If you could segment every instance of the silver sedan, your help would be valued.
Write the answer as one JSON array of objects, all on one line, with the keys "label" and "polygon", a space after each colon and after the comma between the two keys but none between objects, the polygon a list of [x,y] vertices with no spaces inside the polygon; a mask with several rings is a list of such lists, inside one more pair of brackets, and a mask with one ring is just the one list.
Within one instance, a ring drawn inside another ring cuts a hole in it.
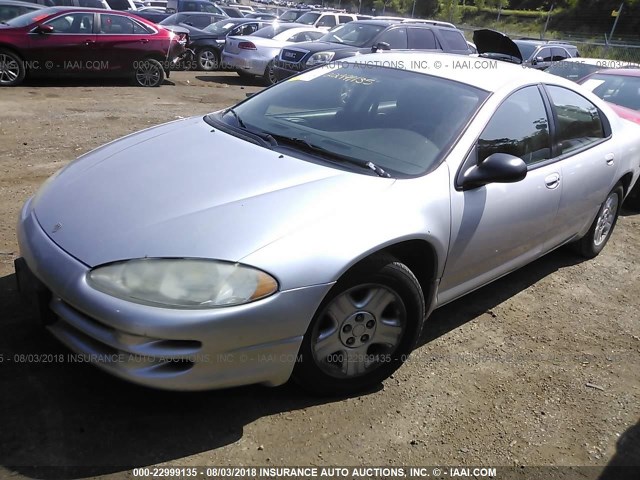
[{"label": "silver sedan", "polygon": [[292,23],[277,23],[261,29],[248,36],[231,36],[227,38],[222,55],[222,61],[225,67],[235,69],[240,76],[261,76],[266,85],[271,85],[277,82],[273,72],[273,60],[283,47],[295,43],[313,41],[323,36],[326,32],[316,28]]},{"label": "silver sedan", "polygon": [[255,95],[232,108],[155,127],[111,143],[86,154],[52,177],[23,207],[17,233],[22,257],[16,261],[17,277],[53,336],[109,373],[137,383],[166,389],[197,390],[256,383],[275,386],[294,378],[301,386],[324,395],[354,392],[378,384],[400,367],[414,348],[431,311],[510,272],[560,246],[570,244],[584,257],[596,257],[610,238],[622,203],[640,173],[640,127],[617,117],[607,104],[571,81],[511,64],[439,54],[394,53],[362,56],[309,71]]}]

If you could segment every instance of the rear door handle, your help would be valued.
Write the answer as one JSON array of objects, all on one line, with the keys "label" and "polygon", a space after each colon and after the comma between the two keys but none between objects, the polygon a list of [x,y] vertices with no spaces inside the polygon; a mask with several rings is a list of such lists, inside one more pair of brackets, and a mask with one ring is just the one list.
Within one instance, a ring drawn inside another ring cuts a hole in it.
[{"label": "rear door handle", "polygon": [[553,189],[557,188],[560,184],[560,176],[558,173],[554,173],[549,175],[545,178],[545,184],[548,189]]},{"label": "rear door handle", "polygon": [[145,44],[149,42],[149,40],[147,39],[140,39],[139,42]]},{"label": "rear door handle", "polygon": [[614,153],[607,153],[609,154],[605,155],[605,160],[607,164],[607,165],[612,166],[614,165],[614,160],[615,156]]},{"label": "rear door handle", "polygon": [[84,43],[87,47],[88,46],[95,44],[95,41],[90,39],[88,39],[84,41]]}]

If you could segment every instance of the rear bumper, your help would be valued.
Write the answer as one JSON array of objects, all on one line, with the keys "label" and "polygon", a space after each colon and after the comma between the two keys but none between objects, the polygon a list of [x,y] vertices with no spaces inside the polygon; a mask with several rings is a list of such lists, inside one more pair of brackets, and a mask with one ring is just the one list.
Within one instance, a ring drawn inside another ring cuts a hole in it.
[{"label": "rear bumper", "polygon": [[269,60],[264,58],[246,56],[230,53],[223,51],[222,56],[222,63],[225,69],[240,70],[248,74],[259,76],[264,75]]}]

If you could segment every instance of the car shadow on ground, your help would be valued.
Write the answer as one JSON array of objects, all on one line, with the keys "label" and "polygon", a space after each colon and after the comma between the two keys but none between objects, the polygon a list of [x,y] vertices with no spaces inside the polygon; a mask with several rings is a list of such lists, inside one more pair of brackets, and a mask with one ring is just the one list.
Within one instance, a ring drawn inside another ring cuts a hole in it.
[{"label": "car shadow on ground", "polygon": [[236,74],[235,76],[231,75],[222,75],[212,71],[210,74],[197,75],[195,79],[205,82],[212,82],[231,85],[233,86],[250,87],[264,87],[265,85],[260,77],[241,77]]},{"label": "car shadow on ground", "polygon": [[[0,383],[2,390],[0,397],[0,465],[29,477],[67,479],[107,474],[179,459],[232,444],[243,438],[244,427],[257,419],[336,401],[341,399],[312,397],[291,384],[272,389],[255,386],[208,392],[186,393],[159,391],[133,385],[112,377],[88,364],[68,361],[69,353],[35,321],[19,299],[14,274],[0,278],[0,363]],[[551,254],[475,293],[436,312],[429,322],[423,341],[428,342],[473,319],[558,269],[579,263],[581,259],[561,251]]]},{"label": "car shadow on ground", "polygon": [[581,263],[586,259],[575,254],[567,247],[563,247],[492,283],[434,311],[427,321],[420,341],[419,346],[426,344],[470,321],[486,313],[491,313],[491,310],[513,296],[533,285],[543,278],[560,269]]},{"label": "car shadow on ground", "polygon": [[620,211],[620,216],[625,217],[640,215],[640,211],[635,210],[627,208],[623,205],[623,206]]},{"label": "car shadow on ground", "polygon": [[[53,78],[36,77],[32,78],[27,78],[19,87],[37,88],[66,87],[72,88],[83,87],[131,87],[136,85],[131,78],[103,78],[81,77],[59,77]],[[172,85],[171,80],[165,80],[164,85]]]},{"label": "car shadow on ground", "polygon": [[625,431],[620,437],[617,442],[615,455],[611,459],[603,471],[598,480],[636,480],[639,478],[640,466],[640,420],[638,422]]}]

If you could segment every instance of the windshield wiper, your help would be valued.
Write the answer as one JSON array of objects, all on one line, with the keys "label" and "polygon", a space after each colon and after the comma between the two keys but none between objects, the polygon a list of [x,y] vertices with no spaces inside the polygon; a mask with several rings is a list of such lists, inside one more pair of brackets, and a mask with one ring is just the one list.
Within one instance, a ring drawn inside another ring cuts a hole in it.
[{"label": "windshield wiper", "polygon": [[334,160],[351,164],[362,168],[366,168],[371,170],[379,176],[385,178],[389,178],[392,176],[383,169],[371,161],[364,161],[334,152],[325,148],[311,143],[306,139],[290,137],[278,135],[270,135],[272,138],[276,139],[281,143],[291,144],[297,147],[302,147],[302,149],[313,153],[320,153],[325,156],[329,157]]},{"label": "windshield wiper", "polygon": [[223,114],[231,113],[234,117],[239,127],[246,131],[246,132],[267,142],[271,146],[276,146],[279,144],[272,135],[265,132],[258,131],[248,128],[246,125],[234,109],[231,107],[226,110]]}]

